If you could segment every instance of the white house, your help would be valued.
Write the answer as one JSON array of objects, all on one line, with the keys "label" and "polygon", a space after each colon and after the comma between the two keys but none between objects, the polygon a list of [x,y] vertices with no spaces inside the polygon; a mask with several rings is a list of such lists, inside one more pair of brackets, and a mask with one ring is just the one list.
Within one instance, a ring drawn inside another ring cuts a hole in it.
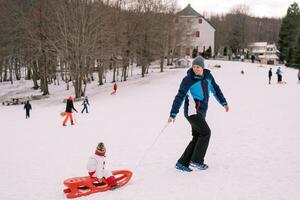
[{"label": "white house", "polygon": [[187,56],[185,55],[191,56],[193,49],[197,49],[201,53],[205,52],[210,46],[212,50],[212,55],[214,55],[215,35],[215,29],[209,21],[192,8],[189,3],[184,9],[177,13],[177,18],[175,22],[179,28],[181,28],[184,30],[175,52],[178,56]]},{"label": "white house", "polygon": [[275,44],[267,44],[267,42],[256,42],[248,45],[250,52],[253,55],[264,64],[278,64],[279,60],[278,54],[279,52]]}]

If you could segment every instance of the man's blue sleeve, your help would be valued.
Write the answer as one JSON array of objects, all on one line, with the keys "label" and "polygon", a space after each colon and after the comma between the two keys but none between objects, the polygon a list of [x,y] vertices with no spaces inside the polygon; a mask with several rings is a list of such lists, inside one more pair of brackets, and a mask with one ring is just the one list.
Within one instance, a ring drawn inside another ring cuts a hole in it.
[{"label": "man's blue sleeve", "polygon": [[175,118],[178,113],[181,106],[189,89],[191,84],[188,77],[185,77],[182,81],[179,88],[177,95],[176,95],[174,100],[172,106],[170,114],[170,117]]},{"label": "man's blue sleeve", "polygon": [[214,77],[211,74],[211,83],[210,88],[211,92],[212,92],[219,103],[223,106],[227,105],[227,102],[219,86],[215,81]]}]

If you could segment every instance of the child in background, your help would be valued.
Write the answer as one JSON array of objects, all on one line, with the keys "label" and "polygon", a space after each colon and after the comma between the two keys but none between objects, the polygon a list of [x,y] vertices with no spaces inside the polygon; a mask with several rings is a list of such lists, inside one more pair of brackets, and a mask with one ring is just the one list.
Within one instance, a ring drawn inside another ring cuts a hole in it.
[{"label": "child in background", "polygon": [[83,113],[85,109],[86,113],[88,113],[88,106],[90,105],[88,99],[88,97],[86,96],[82,104],[84,107],[81,112],[82,113]]},{"label": "child in background", "polygon": [[64,120],[63,125],[64,126],[66,126],[66,124],[69,118],[70,118],[71,124],[72,125],[74,125],[72,113],[72,110],[76,111],[77,113],[77,111],[74,107],[73,100],[72,96],[69,96],[67,100],[66,107],[66,112],[65,110],[66,116]]},{"label": "child in background", "polygon": [[25,111],[26,109],[26,119],[29,118],[30,118],[30,110],[32,110],[32,107],[30,103],[29,102],[28,100],[24,106]]},{"label": "child in background", "polygon": [[112,95],[116,94],[117,88],[118,87],[116,83],[114,83],[113,88],[113,90],[111,94]]}]

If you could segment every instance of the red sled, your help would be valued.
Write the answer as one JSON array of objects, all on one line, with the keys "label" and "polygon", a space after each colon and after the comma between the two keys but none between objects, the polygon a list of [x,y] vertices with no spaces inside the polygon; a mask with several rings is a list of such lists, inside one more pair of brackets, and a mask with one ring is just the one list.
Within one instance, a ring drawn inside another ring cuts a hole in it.
[{"label": "red sled", "polygon": [[[105,178],[103,182],[99,182],[97,178],[88,176],[84,177],[76,177],[68,179],[64,181],[64,185],[68,187],[64,189],[64,193],[65,193],[67,198],[75,198],[83,196],[86,196],[94,193],[103,192],[113,189],[107,185]],[[115,177],[117,181],[118,187],[124,186],[124,185],[128,183],[132,176],[132,172],[128,170],[117,170],[112,172],[112,173]]]}]

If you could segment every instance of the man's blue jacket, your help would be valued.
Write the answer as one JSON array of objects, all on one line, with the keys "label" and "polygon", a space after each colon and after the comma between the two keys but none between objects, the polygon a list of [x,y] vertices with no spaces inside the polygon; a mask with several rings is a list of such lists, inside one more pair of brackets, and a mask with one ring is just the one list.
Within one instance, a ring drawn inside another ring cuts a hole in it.
[{"label": "man's blue jacket", "polygon": [[218,102],[223,106],[227,105],[227,101],[226,101],[220,88],[215,81],[212,75],[208,69],[204,69],[203,77],[195,75],[192,68],[187,71],[187,75],[183,79],[181,83],[177,94],[175,97],[170,114],[170,117],[175,118],[178,113],[181,106],[184,100],[184,113],[185,117],[187,117],[196,114],[201,117],[205,118],[208,107],[209,97],[209,90],[213,93]]}]

